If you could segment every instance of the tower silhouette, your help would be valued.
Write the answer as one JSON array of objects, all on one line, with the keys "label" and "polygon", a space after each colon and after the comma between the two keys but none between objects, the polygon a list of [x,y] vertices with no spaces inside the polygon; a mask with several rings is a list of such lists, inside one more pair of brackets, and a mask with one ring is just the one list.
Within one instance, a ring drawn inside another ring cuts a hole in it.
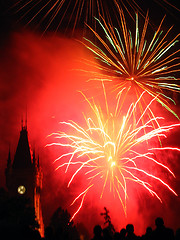
[{"label": "tower silhouette", "polygon": [[34,150],[32,154],[29,144],[27,127],[22,124],[22,128],[20,132],[20,135],[18,143],[13,162],[11,160],[10,149],[9,154],[7,162],[7,167],[5,171],[6,179],[6,186],[11,197],[19,195],[26,198],[29,198],[32,206],[35,210],[36,219],[39,224],[39,230],[42,237],[44,234],[44,227],[42,215],[41,204],[41,199],[42,179],[43,175],[42,174],[42,170],[39,161],[39,157],[36,159]]}]

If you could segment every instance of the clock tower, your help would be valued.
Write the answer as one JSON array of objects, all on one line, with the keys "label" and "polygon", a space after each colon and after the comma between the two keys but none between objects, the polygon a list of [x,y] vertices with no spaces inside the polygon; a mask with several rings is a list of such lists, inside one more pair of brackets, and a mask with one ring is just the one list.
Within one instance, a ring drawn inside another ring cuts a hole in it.
[{"label": "clock tower", "polygon": [[41,200],[40,196],[42,187],[42,171],[39,162],[39,156],[36,160],[35,152],[31,153],[31,150],[29,144],[28,137],[27,126],[23,126],[20,132],[20,136],[16,151],[15,153],[13,163],[11,160],[10,151],[8,156],[7,167],[5,172],[6,178],[6,185],[10,196],[20,196],[25,197],[30,199],[32,206],[35,210],[36,219],[40,226],[39,230],[42,237],[44,234],[44,228],[41,207]]}]

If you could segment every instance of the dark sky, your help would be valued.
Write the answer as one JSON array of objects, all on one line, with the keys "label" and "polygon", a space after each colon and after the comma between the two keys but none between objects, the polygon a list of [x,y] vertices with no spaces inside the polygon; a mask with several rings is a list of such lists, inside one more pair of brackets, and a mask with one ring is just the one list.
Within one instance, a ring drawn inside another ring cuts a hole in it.
[{"label": "dark sky", "polygon": [[[80,178],[75,182],[71,190],[67,189],[67,178],[63,171],[55,172],[55,168],[53,162],[57,156],[58,150],[54,150],[44,147],[48,142],[47,135],[58,130],[59,126],[58,122],[73,119],[81,122],[82,117],[82,113],[85,108],[84,103],[79,95],[78,90],[86,90],[89,86],[86,81],[90,76],[85,76],[76,70],[85,67],[82,60],[83,58],[90,59],[89,52],[76,40],[81,38],[84,33],[82,30],[82,20],[78,25],[79,29],[72,36],[72,31],[67,26],[68,13],[65,18],[64,25],[60,26],[59,31],[54,35],[54,30],[59,22],[59,18],[55,19],[54,26],[50,26],[44,35],[42,36],[47,23],[46,22],[37,27],[39,21],[42,16],[41,14],[36,20],[27,26],[27,18],[32,18],[35,12],[30,12],[21,19],[27,9],[15,13],[15,8],[11,8],[11,1],[1,0],[0,5],[0,121],[0,185],[4,186],[5,182],[4,175],[4,171],[9,149],[9,145],[13,156],[15,151],[17,144],[21,127],[21,120],[25,118],[27,109],[29,139],[32,147],[36,147],[36,151],[40,156],[44,174],[43,205],[46,225],[50,216],[57,207],[61,205],[72,213],[74,209],[69,208],[69,206],[79,190],[79,184],[84,180]],[[175,197],[168,193],[165,194],[165,200],[162,205],[156,200],[149,198],[148,198],[144,192],[136,195],[136,199],[129,202],[129,218],[119,217],[117,212],[122,213],[119,207],[115,208],[111,206],[111,202],[106,203],[109,209],[117,228],[123,227],[130,221],[135,224],[136,232],[142,233],[147,225],[154,227],[154,220],[158,213],[165,219],[165,223],[171,227],[177,228],[180,224],[179,216],[180,214],[180,202],[179,197]],[[152,28],[158,25],[164,14],[166,14],[165,27],[170,27],[173,23],[174,27],[173,34],[177,34],[179,30],[180,18],[179,11],[160,0],[154,1],[150,0],[144,5],[139,1],[136,2],[144,9],[144,13],[148,8]],[[94,191],[85,204],[84,210],[80,213],[78,220],[87,219],[86,225],[92,228],[97,223],[102,223],[103,220],[100,214],[106,202],[97,201],[95,205],[93,200],[96,195]],[[176,179],[172,181],[172,185],[180,196],[180,157],[177,153],[169,156],[171,160],[170,165],[173,169],[176,175]],[[179,131],[177,130],[172,132],[165,142],[167,145],[179,147]],[[167,113],[167,122],[178,122],[173,116]],[[179,98],[177,95],[177,106],[173,108],[179,115]],[[162,155],[166,162],[167,155]],[[178,1],[173,1],[176,7]],[[160,112],[164,110],[157,108]],[[128,7],[132,13],[132,8]],[[65,33],[64,29],[68,29]]]}]

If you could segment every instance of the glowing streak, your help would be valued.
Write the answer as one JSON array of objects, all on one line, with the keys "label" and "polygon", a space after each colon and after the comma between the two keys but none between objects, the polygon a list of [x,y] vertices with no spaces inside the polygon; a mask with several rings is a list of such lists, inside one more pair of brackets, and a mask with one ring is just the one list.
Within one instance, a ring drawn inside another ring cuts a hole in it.
[{"label": "glowing streak", "polygon": [[[174,174],[168,167],[161,163],[157,161],[153,158],[148,156],[148,155],[152,155],[150,153],[142,154],[140,154],[136,152],[132,151],[132,152],[136,153],[137,156],[134,158],[133,157],[134,160],[139,157],[141,157],[139,158],[145,157],[150,160],[154,162],[158,165],[159,165],[167,170],[171,173],[171,176],[172,174],[175,179],[175,176]],[[155,150],[159,150],[159,148],[153,148],[154,151]],[[160,148],[160,150],[166,150],[166,148]],[[176,149],[177,151],[180,150],[180,149]],[[152,149],[148,149],[151,150],[152,150]]]},{"label": "glowing streak", "polygon": [[127,169],[136,170],[145,174],[146,175],[147,175],[159,181],[169,189],[174,195],[178,196],[176,192],[170,187],[169,186],[168,184],[167,184],[159,178],[151,174],[150,174],[143,170],[138,168],[132,167],[127,167]]},{"label": "glowing streak", "polygon": [[180,152],[180,149],[179,148],[171,147],[166,147],[162,148],[153,148],[148,150],[171,150],[174,151],[172,150]]},{"label": "glowing streak", "polygon": [[78,198],[79,200],[79,196],[80,197],[83,195],[80,205],[78,209],[73,215],[70,220],[70,223],[78,213],[82,207],[84,201],[85,195],[86,197],[87,191],[94,185],[92,185],[90,186],[76,198],[71,205],[75,203]]},{"label": "glowing streak", "polygon": [[[104,0],[45,0],[30,0],[28,1],[20,0],[16,3],[12,7],[16,12],[21,14],[20,20],[27,18],[27,24],[38,22],[40,26],[44,26],[44,33],[51,27],[55,28],[56,33],[58,29],[66,24],[66,25],[71,27],[73,32],[78,24],[81,26],[83,22],[93,23],[93,17],[95,16],[99,17],[101,15],[105,16],[105,14],[107,11],[107,7],[103,1]],[[106,12],[104,10],[106,6]]]}]

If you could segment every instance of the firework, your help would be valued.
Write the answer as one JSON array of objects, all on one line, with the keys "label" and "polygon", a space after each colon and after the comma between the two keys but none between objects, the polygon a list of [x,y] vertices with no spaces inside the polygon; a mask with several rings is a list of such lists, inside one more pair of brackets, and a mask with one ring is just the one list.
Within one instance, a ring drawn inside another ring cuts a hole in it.
[{"label": "firework", "polygon": [[175,103],[171,96],[173,92],[180,92],[179,78],[177,78],[177,74],[179,71],[180,64],[178,54],[180,50],[176,50],[174,46],[178,41],[179,34],[177,35],[169,41],[170,33],[172,27],[168,29],[165,33],[163,33],[162,26],[164,18],[162,20],[159,26],[152,37],[150,41],[145,39],[147,34],[149,35],[148,26],[149,19],[147,13],[142,31],[139,27],[139,23],[138,14],[136,14],[135,28],[131,32],[128,28],[124,14],[121,8],[117,5],[119,9],[119,14],[120,22],[118,28],[112,25],[111,21],[107,21],[102,17],[96,20],[99,24],[99,30],[98,32],[94,30],[89,26],[91,32],[95,35],[96,39],[95,43],[86,38],[85,37],[83,43],[94,55],[98,61],[95,65],[89,61],[86,63],[91,64],[100,71],[94,72],[94,79],[98,80],[111,81],[114,83],[115,91],[118,92],[125,86],[131,86],[127,89],[133,88],[133,93],[136,93],[138,99],[143,90],[147,92],[152,98],[156,97],[156,100],[169,111],[178,117],[171,107],[169,101]]},{"label": "firework", "polygon": [[[62,128],[69,128],[69,131],[50,134],[55,137],[56,141],[46,146],[58,146],[67,149],[67,152],[58,157],[55,161],[58,165],[57,169],[64,168],[66,173],[72,166],[74,171],[68,184],[68,188],[77,176],[77,175],[82,174],[87,177],[88,186],[75,198],[72,204],[79,200],[80,204],[78,209],[73,216],[71,221],[82,207],[85,197],[91,189],[101,186],[101,191],[98,197],[103,198],[104,192],[108,192],[119,199],[126,215],[126,202],[128,195],[128,182],[134,182],[140,185],[148,191],[153,196],[162,201],[160,196],[154,188],[151,181],[155,181],[155,184],[159,183],[177,196],[176,193],[164,180],[152,173],[142,163],[150,164],[157,168],[161,168],[169,174],[175,177],[172,171],[165,165],[156,159],[152,149],[145,151],[144,145],[148,144],[148,141],[154,138],[165,137],[166,133],[180,124],[176,124],[154,128],[154,124],[162,118],[157,117],[149,120],[143,125],[141,123],[142,114],[137,119],[137,105],[144,93],[140,97],[136,102],[131,104],[124,114],[122,109],[123,95],[123,91],[118,95],[116,107],[111,110],[108,102],[107,95],[103,84],[104,94],[104,104],[97,105],[94,99],[89,100],[83,93],[83,95],[91,110],[91,116],[84,115],[85,123],[85,127],[81,126],[77,123],[73,121],[61,122]],[[151,103],[150,102],[143,114],[147,113]],[[143,143],[143,154],[139,149]],[[163,150],[162,147],[157,149]]]}]

